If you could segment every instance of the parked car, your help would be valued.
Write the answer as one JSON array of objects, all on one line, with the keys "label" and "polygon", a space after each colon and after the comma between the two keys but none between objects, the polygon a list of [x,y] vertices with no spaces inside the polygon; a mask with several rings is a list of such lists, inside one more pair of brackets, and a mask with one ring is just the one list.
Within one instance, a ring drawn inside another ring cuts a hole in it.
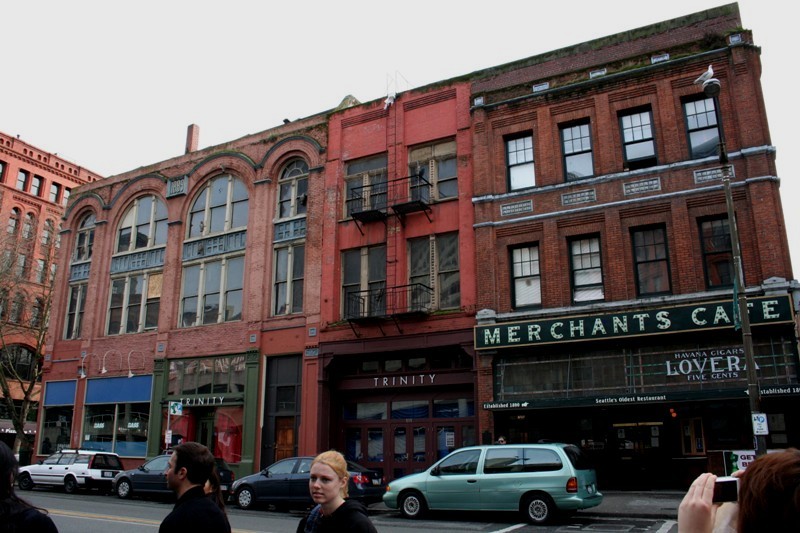
[{"label": "parked car", "polygon": [[[137,468],[119,472],[113,480],[113,490],[119,498],[126,499],[136,495],[164,496],[169,497],[173,496],[173,491],[167,486],[165,472],[171,454],[164,454],[149,460]],[[220,458],[215,458],[217,470],[220,478],[223,497],[227,499],[234,478],[234,474],[225,461]]]},{"label": "parked car", "polygon": [[117,453],[88,450],[63,449],[34,464],[19,468],[18,484],[21,490],[31,490],[35,485],[62,486],[67,493],[73,493],[80,489],[98,488],[107,490],[111,489],[114,476],[122,469],[122,464]]},{"label": "parked car", "polygon": [[403,477],[389,483],[383,501],[389,508],[398,509],[406,518],[419,518],[429,510],[469,510],[520,511],[529,522],[542,525],[560,512],[567,513],[599,505],[604,498],[597,488],[597,477],[585,454],[575,445],[553,443],[548,444],[514,444],[466,447],[454,451],[423,472]]},{"label": "parked car", "polygon": [[[248,509],[257,504],[272,504],[283,507],[306,507],[312,504],[309,489],[310,468],[314,457],[295,457],[278,461],[261,471],[241,478],[233,483],[234,502],[242,509]],[[348,460],[347,466],[350,477],[348,484],[349,498],[358,500],[367,505],[380,502],[386,488],[385,481],[380,473]]]}]

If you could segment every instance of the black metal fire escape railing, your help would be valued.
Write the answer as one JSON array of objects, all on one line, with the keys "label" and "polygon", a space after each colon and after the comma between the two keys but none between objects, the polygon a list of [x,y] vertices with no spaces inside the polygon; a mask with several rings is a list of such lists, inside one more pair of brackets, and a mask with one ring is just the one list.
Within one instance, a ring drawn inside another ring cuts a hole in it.
[{"label": "black metal fire escape railing", "polygon": [[425,315],[431,313],[433,298],[433,289],[423,284],[416,283],[400,286],[375,288],[359,291],[348,292],[345,296],[344,318],[350,321],[360,321],[364,320],[394,318],[411,315]]}]

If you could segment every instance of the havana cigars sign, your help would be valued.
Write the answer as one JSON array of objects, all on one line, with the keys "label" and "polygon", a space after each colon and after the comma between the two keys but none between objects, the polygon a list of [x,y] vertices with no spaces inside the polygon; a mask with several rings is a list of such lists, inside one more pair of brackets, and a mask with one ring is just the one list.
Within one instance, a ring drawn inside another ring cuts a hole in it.
[{"label": "havana cigars sign", "polygon": [[[535,345],[595,340],[733,328],[733,300],[723,300],[689,305],[636,310],[627,312],[564,317],[529,321],[503,323],[474,327],[474,345],[476,350],[496,349]],[[748,298],[747,302],[751,325],[789,323],[793,322],[791,301],[788,295]]]}]

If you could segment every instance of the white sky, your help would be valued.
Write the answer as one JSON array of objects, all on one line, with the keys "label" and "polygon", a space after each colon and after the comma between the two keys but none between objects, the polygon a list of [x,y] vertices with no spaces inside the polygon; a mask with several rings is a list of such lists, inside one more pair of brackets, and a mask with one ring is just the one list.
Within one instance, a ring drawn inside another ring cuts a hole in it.
[{"label": "white sky", "polygon": [[[0,8],[0,130],[105,176],[116,174],[183,154],[187,125],[200,125],[200,148],[218,144],[281,124],[284,118],[297,119],[333,108],[349,93],[364,102],[386,95],[388,81],[397,77],[403,90],[721,5],[726,0],[604,0],[495,0],[478,2],[474,0],[314,0],[276,1],[142,0],[135,2],[72,0],[5,1]],[[796,23],[800,9],[793,3],[774,0],[739,0],[743,27],[753,30],[755,43],[762,47],[762,80],[773,143],[778,149],[778,170],[793,263],[800,270],[800,210],[790,201],[800,193],[797,158],[792,158],[791,123],[797,124],[798,112],[789,77],[796,77]]]}]

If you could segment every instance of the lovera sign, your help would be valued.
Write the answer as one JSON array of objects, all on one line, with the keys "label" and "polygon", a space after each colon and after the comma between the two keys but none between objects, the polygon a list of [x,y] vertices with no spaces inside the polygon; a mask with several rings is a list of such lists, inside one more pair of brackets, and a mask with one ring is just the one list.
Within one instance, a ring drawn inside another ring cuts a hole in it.
[{"label": "lovera sign", "polygon": [[673,360],[666,360],[666,376],[683,377],[688,381],[701,381],[735,379],[740,378],[746,370],[744,347],[726,347],[714,349],[685,352],[678,352],[673,354]]},{"label": "lovera sign", "polygon": [[[478,326],[474,330],[474,344],[476,350],[497,349],[533,345],[583,341],[719,329],[733,327],[733,300],[725,300],[691,305],[636,310],[628,312],[564,317],[549,319]],[[793,322],[791,301],[788,295],[748,298],[748,310],[751,325],[789,323]]]}]

